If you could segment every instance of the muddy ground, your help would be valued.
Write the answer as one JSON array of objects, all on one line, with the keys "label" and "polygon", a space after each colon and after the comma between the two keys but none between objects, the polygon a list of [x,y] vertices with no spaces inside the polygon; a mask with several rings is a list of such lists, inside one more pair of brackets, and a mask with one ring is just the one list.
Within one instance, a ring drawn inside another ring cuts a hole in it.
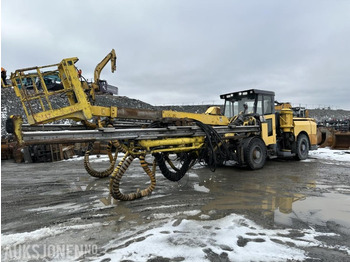
[{"label": "muddy ground", "polygon": [[[350,261],[350,163],[346,161],[311,159],[299,162],[291,160],[270,160],[263,169],[255,171],[229,166],[217,168],[216,173],[198,164],[179,182],[170,182],[157,170],[157,186],[151,195],[135,201],[123,202],[113,200],[109,194],[109,179],[96,179],[85,173],[82,158],[50,163],[16,164],[11,161],[1,161],[1,185],[2,261],[70,261],[75,259],[81,261],[287,261]],[[122,187],[126,193],[144,187],[148,181],[139,164],[135,160],[123,179]],[[91,159],[94,168],[101,169],[109,164],[106,157]]]}]

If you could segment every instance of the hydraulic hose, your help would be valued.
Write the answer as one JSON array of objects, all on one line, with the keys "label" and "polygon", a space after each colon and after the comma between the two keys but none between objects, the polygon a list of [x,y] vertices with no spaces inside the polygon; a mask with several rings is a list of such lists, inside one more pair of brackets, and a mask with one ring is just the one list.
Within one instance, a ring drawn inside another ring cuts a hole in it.
[{"label": "hydraulic hose", "polygon": [[194,120],[199,127],[203,130],[206,136],[206,148],[201,152],[200,157],[201,159],[205,159],[208,166],[209,166],[210,170],[214,172],[218,164],[223,160],[227,159],[229,155],[229,153],[228,149],[226,145],[221,137],[212,126],[208,125],[205,124],[197,120]]},{"label": "hydraulic hose", "polygon": [[127,153],[124,158],[119,164],[117,168],[112,173],[110,181],[110,192],[113,198],[118,200],[127,201],[133,200],[149,195],[154,189],[156,185],[155,172],[155,161],[153,164],[153,170],[151,171],[145,159],[144,155],[139,156],[140,163],[143,169],[150,178],[151,183],[148,187],[142,190],[138,190],[134,193],[125,194],[120,191],[120,183],[123,176],[130,165],[135,158],[134,156]]},{"label": "hydraulic hose", "polygon": [[[107,169],[102,171],[98,171],[91,167],[91,165],[89,159],[90,153],[92,150],[93,146],[93,142],[90,142],[87,150],[84,156],[84,166],[86,170],[90,175],[94,177],[101,178],[108,177],[113,171],[117,160],[118,152],[123,152],[123,153],[127,152],[125,150],[120,143],[116,140],[114,141],[110,141],[107,146],[107,153],[110,161],[110,165]],[[116,150],[114,155],[113,157],[112,150],[112,145],[116,146]]]},{"label": "hydraulic hose", "polygon": [[174,172],[172,171],[167,167],[166,162],[171,162],[167,155],[166,155],[159,153],[155,153],[154,156],[159,168],[164,176],[165,177],[169,180],[175,182],[180,180],[186,173],[195,159],[193,158],[191,154],[188,153],[184,154],[185,158],[181,167],[182,168],[177,168],[172,164],[169,165],[176,171]]}]

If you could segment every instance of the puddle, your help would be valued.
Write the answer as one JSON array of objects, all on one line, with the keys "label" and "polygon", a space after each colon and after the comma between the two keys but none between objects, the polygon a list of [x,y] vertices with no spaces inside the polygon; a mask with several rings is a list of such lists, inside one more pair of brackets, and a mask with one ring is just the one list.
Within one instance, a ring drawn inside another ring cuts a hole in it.
[{"label": "puddle", "polygon": [[287,214],[276,211],[274,219],[276,223],[290,226],[293,225],[293,220],[298,219],[296,220],[302,221],[312,226],[316,225],[329,227],[333,230],[343,232],[350,235],[350,195],[347,195],[335,193],[325,193],[320,197],[310,197],[306,198],[302,201],[298,201],[293,204],[292,212],[287,213]]},{"label": "puddle", "polygon": [[[201,207],[202,213],[197,216],[198,220],[207,219],[214,219],[226,214],[233,213],[245,215],[254,221],[266,226],[279,225],[293,226],[293,221],[300,221],[305,224],[325,226],[329,225],[330,223],[339,229],[338,231],[350,234],[350,200],[349,187],[345,185],[333,185],[328,182],[326,185],[323,179],[318,184],[318,175],[320,171],[315,160],[310,161],[305,161],[302,165],[308,165],[307,174],[304,173],[305,166],[300,167],[300,163],[295,162],[296,169],[292,171],[288,170],[288,176],[284,175],[283,163],[274,163],[263,170],[258,170],[251,172],[244,170],[228,168],[218,168],[214,175],[208,174],[207,170],[195,170],[199,178],[198,184],[194,184],[194,189],[199,192],[208,193],[211,199]],[[304,170],[300,173],[298,169]]]}]

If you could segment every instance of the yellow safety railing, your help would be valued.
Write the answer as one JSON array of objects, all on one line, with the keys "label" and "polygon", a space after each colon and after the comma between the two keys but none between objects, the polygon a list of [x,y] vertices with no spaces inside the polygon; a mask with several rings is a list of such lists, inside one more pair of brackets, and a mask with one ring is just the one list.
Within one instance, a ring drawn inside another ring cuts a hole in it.
[{"label": "yellow safety railing", "polygon": [[[90,119],[92,116],[92,110],[88,98],[80,81],[75,65],[79,58],[69,58],[61,60],[61,63],[39,67],[34,67],[16,70],[11,76],[11,80],[13,84],[16,95],[19,97],[28,120],[29,124],[41,124],[63,119],[72,119],[77,121]],[[66,106],[60,108],[55,102],[59,99],[63,100]]]}]

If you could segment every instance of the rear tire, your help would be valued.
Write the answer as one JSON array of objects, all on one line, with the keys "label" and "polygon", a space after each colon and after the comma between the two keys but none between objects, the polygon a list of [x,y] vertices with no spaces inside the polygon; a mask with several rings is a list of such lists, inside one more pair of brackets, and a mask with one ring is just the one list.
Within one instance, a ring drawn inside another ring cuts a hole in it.
[{"label": "rear tire", "polygon": [[296,144],[296,154],[295,159],[298,160],[303,160],[307,159],[309,150],[309,142],[308,137],[304,134],[300,134],[298,137]]},{"label": "rear tire", "polygon": [[249,140],[247,145],[244,149],[244,158],[246,163],[251,170],[254,170],[262,168],[265,164],[267,156],[267,152],[265,144],[260,138],[256,137]]}]

